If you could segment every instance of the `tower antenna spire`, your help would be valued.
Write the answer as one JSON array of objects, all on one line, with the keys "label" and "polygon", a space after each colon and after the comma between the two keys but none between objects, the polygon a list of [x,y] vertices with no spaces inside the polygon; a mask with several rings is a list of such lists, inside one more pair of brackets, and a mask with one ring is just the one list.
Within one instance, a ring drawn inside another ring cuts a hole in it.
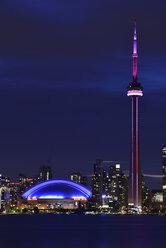
[{"label": "tower antenna spire", "polygon": [[134,32],[133,45],[133,54],[137,54],[137,39],[136,26],[136,18],[134,21]]},{"label": "tower antenna spire", "polygon": [[134,30],[133,45],[133,56],[132,54],[133,60],[133,83],[137,83],[137,57],[138,59],[137,50],[137,40],[136,25],[136,18],[134,21]]}]

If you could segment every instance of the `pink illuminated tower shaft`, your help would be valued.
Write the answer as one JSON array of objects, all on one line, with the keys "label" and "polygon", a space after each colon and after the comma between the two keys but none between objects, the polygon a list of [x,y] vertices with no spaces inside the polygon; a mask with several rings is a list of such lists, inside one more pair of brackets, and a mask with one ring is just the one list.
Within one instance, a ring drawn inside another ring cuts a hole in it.
[{"label": "pink illuminated tower shaft", "polygon": [[139,108],[138,110],[139,104],[139,96],[143,96],[143,89],[140,83],[137,82],[137,57],[138,59],[137,50],[137,42],[136,27],[136,23],[135,21],[134,30],[133,51],[133,56],[132,54],[133,60],[133,79],[131,83],[129,85],[127,89],[127,95],[132,97],[132,142],[131,147],[132,145],[131,154],[131,164],[130,168],[129,185],[129,196],[128,201],[129,205],[130,205],[137,208],[142,206],[141,205],[141,175],[140,163],[139,148]]},{"label": "pink illuminated tower shaft", "polygon": [[129,184],[129,195],[131,189],[131,194],[130,203],[135,204],[133,205],[137,207],[140,206],[139,191],[139,179],[140,181],[139,170],[140,165],[139,160],[139,131],[138,106],[138,96],[132,96],[132,156],[131,163],[130,176],[131,184]]}]

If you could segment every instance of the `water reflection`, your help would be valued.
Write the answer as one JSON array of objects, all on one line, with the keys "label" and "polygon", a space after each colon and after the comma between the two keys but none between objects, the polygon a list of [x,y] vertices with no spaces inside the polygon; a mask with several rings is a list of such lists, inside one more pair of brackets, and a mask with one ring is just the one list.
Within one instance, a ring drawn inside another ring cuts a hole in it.
[{"label": "water reflection", "polygon": [[165,239],[166,217],[154,216],[93,216],[71,215],[13,215],[8,216],[0,216],[0,233],[1,247],[4,248],[35,248],[65,248],[69,247],[74,248],[147,248],[165,247]]}]

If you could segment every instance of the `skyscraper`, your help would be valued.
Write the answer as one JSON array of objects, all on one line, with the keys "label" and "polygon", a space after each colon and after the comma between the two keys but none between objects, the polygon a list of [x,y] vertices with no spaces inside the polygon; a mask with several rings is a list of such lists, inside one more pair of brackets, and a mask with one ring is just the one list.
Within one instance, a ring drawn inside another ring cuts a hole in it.
[{"label": "skyscraper", "polygon": [[52,179],[52,173],[50,165],[46,166],[41,166],[40,169],[39,181],[44,181]]},{"label": "skyscraper", "polygon": [[[119,211],[124,210],[127,208],[128,192],[128,181],[126,176],[122,172],[120,164],[115,164],[117,165],[112,165],[107,169],[108,168],[103,168],[103,200],[104,205],[108,205],[113,211]],[[104,164],[105,160],[103,163],[103,167],[104,167]]]},{"label": "skyscraper", "polygon": [[162,161],[163,175],[163,207],[166,208],[166,145],[164,144],[163,143],[162,150]]},{"label": "skyscraper", "polygon": [[92,177],[92,199],[96,207],[97,207],[101,206],[102,202],[103,185],[103,160],[99,159],[97,159],[95,164],[94,165],[94,175]]},{"label": "skyscraper", "polygon": [[70,180],[71,180],[77,183],[81,183],[81,177],[82,177],[80,173],[72,173],[70,176]]},{"label": "skyscraper", "polygon": [[82,176],[82,174],[77,172],[75,172],[70,175],[70,180],[74,181],[74,182],[82,184],[86,186],[87,186],[87,177],[86,176]]},{"label": "skyscraper", "polygon": [[12,182],[11,184],[10,182],[10,198],[9,200],[10,204],[10,208],[16,208],[17,206],[17,199],[20,193],[20,183],[16,183]]},{"label": "skyscraper", "polygon": [[28,189],[37,183],[37,180],[36,179],[32,179],[28,178],[23,174],[19,174],[19,186],[20,190],[19,195],[21,195]]},{"label": "skyscraper", "polygon": [[138,111],[139,103],[139,97],[143,95],[143,89],[141,85],[138,81],[137,74],[137,57],[138,59],[137,50],[137,41],[136,26],[136,22],[135,20],[134,29],[133,51],[133,77],[132,81],[127,88],[127,96],[131,96],[132,102],[132,134],[131,155],[131,164],[130,168],[129,185],[129,193],[128,204],[136,208],[141,207],[141,172],[140,164],[139,143],[139,109]]},{"label": "skyscraper", "polygon": [[0,174],[0,211],[3,211],[8,209],[9,205],[10,191],[9,187],[10,179],[7,177],[2,176],[2,174]]}]

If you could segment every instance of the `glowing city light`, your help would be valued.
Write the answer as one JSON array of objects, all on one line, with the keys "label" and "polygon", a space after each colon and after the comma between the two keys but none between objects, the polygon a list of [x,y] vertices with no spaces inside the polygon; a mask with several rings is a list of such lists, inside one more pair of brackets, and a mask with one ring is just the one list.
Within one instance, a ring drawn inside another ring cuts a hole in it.
[{"label": "glowing city light", "polygon": [[[32,187],[25,192],[22,196],[22,198],[27,199],[62,199],[66,198],[79,199],[85,199],[90,198],[92,194],[90,190],[84,186],[75,182],[63,179],[55,179],[51,180],[48,180],[40,183]],[[62,193],[60,190],[55,187],[62,186]],[[71,192],[64,192],[63,191],[63,185],[65,189],[66,188],[68,189],[66,190]],[[52,188],[50,190],[50,187],[54,187]]]},{"label": "glowing city light", "polygon": [[64,199],[64,196],[58,195],[42,195],[44,196],[39,196],[38,199]]},{"label": "glowing city light", "polygon": [[131,91],[127,91],[127,96],[143,96],[143,92],[140,90],[129,90]]},{"label": "glowing city light", "polygon": [[106,197],[106,195],[102,195],[102,199],[105,199]]},{"label": "glowing city light", "polygon": [[72,196],[72,199],[87,199],[83,196]]}]

